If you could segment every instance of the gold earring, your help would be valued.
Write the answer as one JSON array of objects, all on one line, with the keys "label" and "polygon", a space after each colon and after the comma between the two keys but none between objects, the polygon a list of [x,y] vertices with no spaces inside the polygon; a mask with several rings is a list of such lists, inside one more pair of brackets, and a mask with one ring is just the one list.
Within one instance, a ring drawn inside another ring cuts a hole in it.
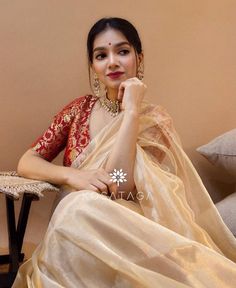
[{"label": "gold earring", "polygon": [[95,95],[98,97],[100,96],[100,91],[101,87],[100,86],[100,82],[96,73],[94,73],[94,77],[93,86]]},{"label": "gold earring", "polygon": [[144,69],[142,61],[139,65],[137,72],[137,78],[142,81],[144,77]]}]

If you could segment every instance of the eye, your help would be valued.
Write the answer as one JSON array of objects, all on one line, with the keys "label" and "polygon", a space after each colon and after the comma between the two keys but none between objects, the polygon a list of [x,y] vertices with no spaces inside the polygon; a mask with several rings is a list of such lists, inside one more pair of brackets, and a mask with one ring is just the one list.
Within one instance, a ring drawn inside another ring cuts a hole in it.
[{"label": "eye", "polygon": [[124,55],[128,54],[130,51],[126,49],[123,49],[119,51],[119,54]]},{"label": "eye", "polygon": [[101,54],[98,54],[94,57],[98,60],[101,60],[106,57],[106,54],[104,53],[99,53]]}]

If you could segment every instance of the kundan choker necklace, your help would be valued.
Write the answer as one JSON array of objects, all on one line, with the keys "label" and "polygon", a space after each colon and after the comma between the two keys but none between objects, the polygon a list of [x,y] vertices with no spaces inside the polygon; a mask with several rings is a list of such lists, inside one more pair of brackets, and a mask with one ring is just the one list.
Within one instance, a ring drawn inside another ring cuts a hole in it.
[{"label": "kundan choker necklace", "polygon": [[113,101],[109,99],[105,96],[104,97],[100,97],[99,99],[101,104],[104,109],[110,113],[112,117],[114,117],[118,115],[120,111],[120,107],[119,102],[118,100]]}]

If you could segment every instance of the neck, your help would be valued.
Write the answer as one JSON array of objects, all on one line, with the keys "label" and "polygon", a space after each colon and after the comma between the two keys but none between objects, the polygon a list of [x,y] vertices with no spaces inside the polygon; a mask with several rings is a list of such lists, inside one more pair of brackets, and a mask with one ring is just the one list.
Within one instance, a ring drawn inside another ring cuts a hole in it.
[{"label": "neck", "polygon": [[107,98],[111,100],[112,101],[113,101],[117,100],[118,94],[118,89],[108,89],[107,92]]}]

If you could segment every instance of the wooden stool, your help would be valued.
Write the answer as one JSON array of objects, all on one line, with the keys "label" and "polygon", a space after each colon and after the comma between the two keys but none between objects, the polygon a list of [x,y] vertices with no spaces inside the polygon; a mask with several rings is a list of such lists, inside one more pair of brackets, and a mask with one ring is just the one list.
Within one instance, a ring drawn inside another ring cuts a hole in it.
[{"label": "wooden stool", "polygon": [[[0,255],[0,264],[9,264],[9,268],[8,272],[0,273],[0,288],[6,288],[11,287],[13,283],[15,278],[20,264],[24,259],[24,254],[21,252],[26,228],[30,209],[32,201],[38,200],[43,195],[42,192],[50,190],[53,191],[58,191],[58,188],[46,182],[19,177],[16,172],[0,172],[0,192],[5,194],[6,207],[7,219],[8,237],[9,249],[9,254],[5,255]],[[23,197],[18,220],[17,225],[16,222],[14,201],[19,199],[20,195],[23,195]]]}]

